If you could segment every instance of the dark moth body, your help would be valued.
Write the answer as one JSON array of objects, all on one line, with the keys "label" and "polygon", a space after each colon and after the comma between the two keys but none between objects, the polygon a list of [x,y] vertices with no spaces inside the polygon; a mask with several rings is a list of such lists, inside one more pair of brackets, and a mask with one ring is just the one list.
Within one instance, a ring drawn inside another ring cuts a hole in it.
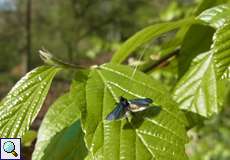
[{"label": "dark moth body", "polygon": [[148,98],[144,98],[128,100],[126,98],[122,97],[120,97],[119,103],[117,103],[115,108],[114,109],[106,118],[106,120],[116,120],[122,118],[126,116],[128,112],[137,112],[142,111],[148,108],[151,103],[153,102],[152,99]]}]

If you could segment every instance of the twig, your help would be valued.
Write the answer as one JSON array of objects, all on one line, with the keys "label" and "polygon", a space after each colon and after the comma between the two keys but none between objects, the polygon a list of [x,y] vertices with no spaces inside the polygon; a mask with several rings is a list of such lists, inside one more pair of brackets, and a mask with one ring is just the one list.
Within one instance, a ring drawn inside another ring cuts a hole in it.
[{"label": "twig", "polygon": [[164,56],[160,59],[159,60],[154,62],[141,70],[144,72],[148,72],[155,68],[159,66],[163,63],[167,61],[171,58],[178,55],[180,50],[178,49],[177,49],[172,52]]}]

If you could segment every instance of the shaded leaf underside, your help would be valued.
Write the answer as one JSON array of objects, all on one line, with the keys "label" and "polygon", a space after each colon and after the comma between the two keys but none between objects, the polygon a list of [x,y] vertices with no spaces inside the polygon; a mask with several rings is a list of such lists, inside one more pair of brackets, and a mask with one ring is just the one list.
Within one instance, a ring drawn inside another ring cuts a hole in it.
[{"label": "shaded leaf underside", "polygon": [[[184,146],[187,141],[185,129],[186,122],[184,116],[177,108],[175,103],[171,100],[170,96],[162,86],[151,78],[139,72],[136,72],[135,76],[131,79],[132,71],[129,67],[117,66],[106,64],[94,70],[90,73],[86,88],[86,94],[87,106],[85,115],[83,118],[83,129],[85,133],[85,137],[86,143],[91,154],[87,157],[90,159],[127,159],[136,160],[143,159],[179,159],[183,160],[187,158],[185,154]],[[109,122],[104,119],[113,108],[115,103],[121,95],[129,99],[134,98],[148,97],[153,99],[156,104],[160,105],[160,107],[153,107],[145,112],[138,114],[126,122],[126,119]]]},{"label": "shaded leaf underside", "polygon": [[[52,159],[58,160],[69,159],[82,160],[85,156],[87,152],[84,143],[83,137],[84,135],[81,129],[79,118],[80,116],[80,112],[78,107],[78,103],[76,103],[76,99],[72,99],[69,93],[62,96],[51,106],[44,119],[39,130],[38,134],[38,138],[36,143],[35,150],[33,153],[33,160],[54,160]],[[77,98],[81,96],[81,92],[83,92],[85,88],[78,87],[78,91]]]}]

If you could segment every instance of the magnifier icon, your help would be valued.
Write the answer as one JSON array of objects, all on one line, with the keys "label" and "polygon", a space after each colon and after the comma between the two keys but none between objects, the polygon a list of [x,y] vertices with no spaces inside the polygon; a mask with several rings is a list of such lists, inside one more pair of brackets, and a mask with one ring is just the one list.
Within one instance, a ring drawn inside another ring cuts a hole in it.
[{"label": "magnifier icon", "polygon": [[15,152],[15,146],[13,142],[9,141],[8,141],[4,143],[3,146],[3,150],[8,153],[12,153],[11,154],[16,157],[19,155]]}]

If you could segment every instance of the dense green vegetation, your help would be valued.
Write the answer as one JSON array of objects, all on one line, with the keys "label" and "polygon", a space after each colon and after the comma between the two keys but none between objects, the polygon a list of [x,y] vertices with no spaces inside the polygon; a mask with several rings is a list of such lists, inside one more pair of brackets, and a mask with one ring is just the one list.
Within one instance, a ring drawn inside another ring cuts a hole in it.
[{"label": "dense green vegetation", "polygon": [[[32,53],[38,51],[43,46],[50,49],[54,55],[43,49],[39,53],[45,64],[34,69],[21,78],[0,103],[0,137],[19,137],[23,139],[23,144],[31,146],[31,141],[37,138],[32,160],[71,159],[107,159],[144,160],[150,159],[165,160],[169,159],[182,160],[190,159],[195,160],[225,160],[230,159],[229,123],[230,105],[230,2],[226,0],[205,0],[194,3],[172,1],[174,2],[163,1],[169,5],[163,11],[161,7],[157,7],[157,3],[145,1],[99,1],[93,5],[88,1],[55,1],[34,2],[32,20]],[[152,108],[134,114],[120,120],[108,121],[105,118],[114,108],[121,95],[129,99],[147,97],[153,99]],[[72,80],[69,91],[60,96],[50,107],[43,120],[37,134],[29,130],[34,120],[37,116],[47,95],[53,79],[58,72],[58,79]],[[7,53],[3,59],[11,58],[25,42],[17,42],[15,38],[11,43],[0,43]],[[114,50],[111,59],[98,65],[86,64],[91,60],[103,54],[110,55]],[[1,63],[4,72],[8,72],[20,60],[16,59],[10,63]],[[39,64],[37,54],[26,54],[32,57],[32,63]],[[18,12],[22,13],[25,1],[21,1]],[[49,12],[51,2],[54,12]],[[44,12],[38,12],[39,8],[43,8]],[[89,60],[82,64],[81,59]],[[22,31],[15,36],[21,37]],[[148,18],[151,16],[157,16],[157,18]],[[3,32],[8,37],[13,36]],[[157,10],[152,10],[153,5]],[[99,13],[94,9],[100,9]]]}]

